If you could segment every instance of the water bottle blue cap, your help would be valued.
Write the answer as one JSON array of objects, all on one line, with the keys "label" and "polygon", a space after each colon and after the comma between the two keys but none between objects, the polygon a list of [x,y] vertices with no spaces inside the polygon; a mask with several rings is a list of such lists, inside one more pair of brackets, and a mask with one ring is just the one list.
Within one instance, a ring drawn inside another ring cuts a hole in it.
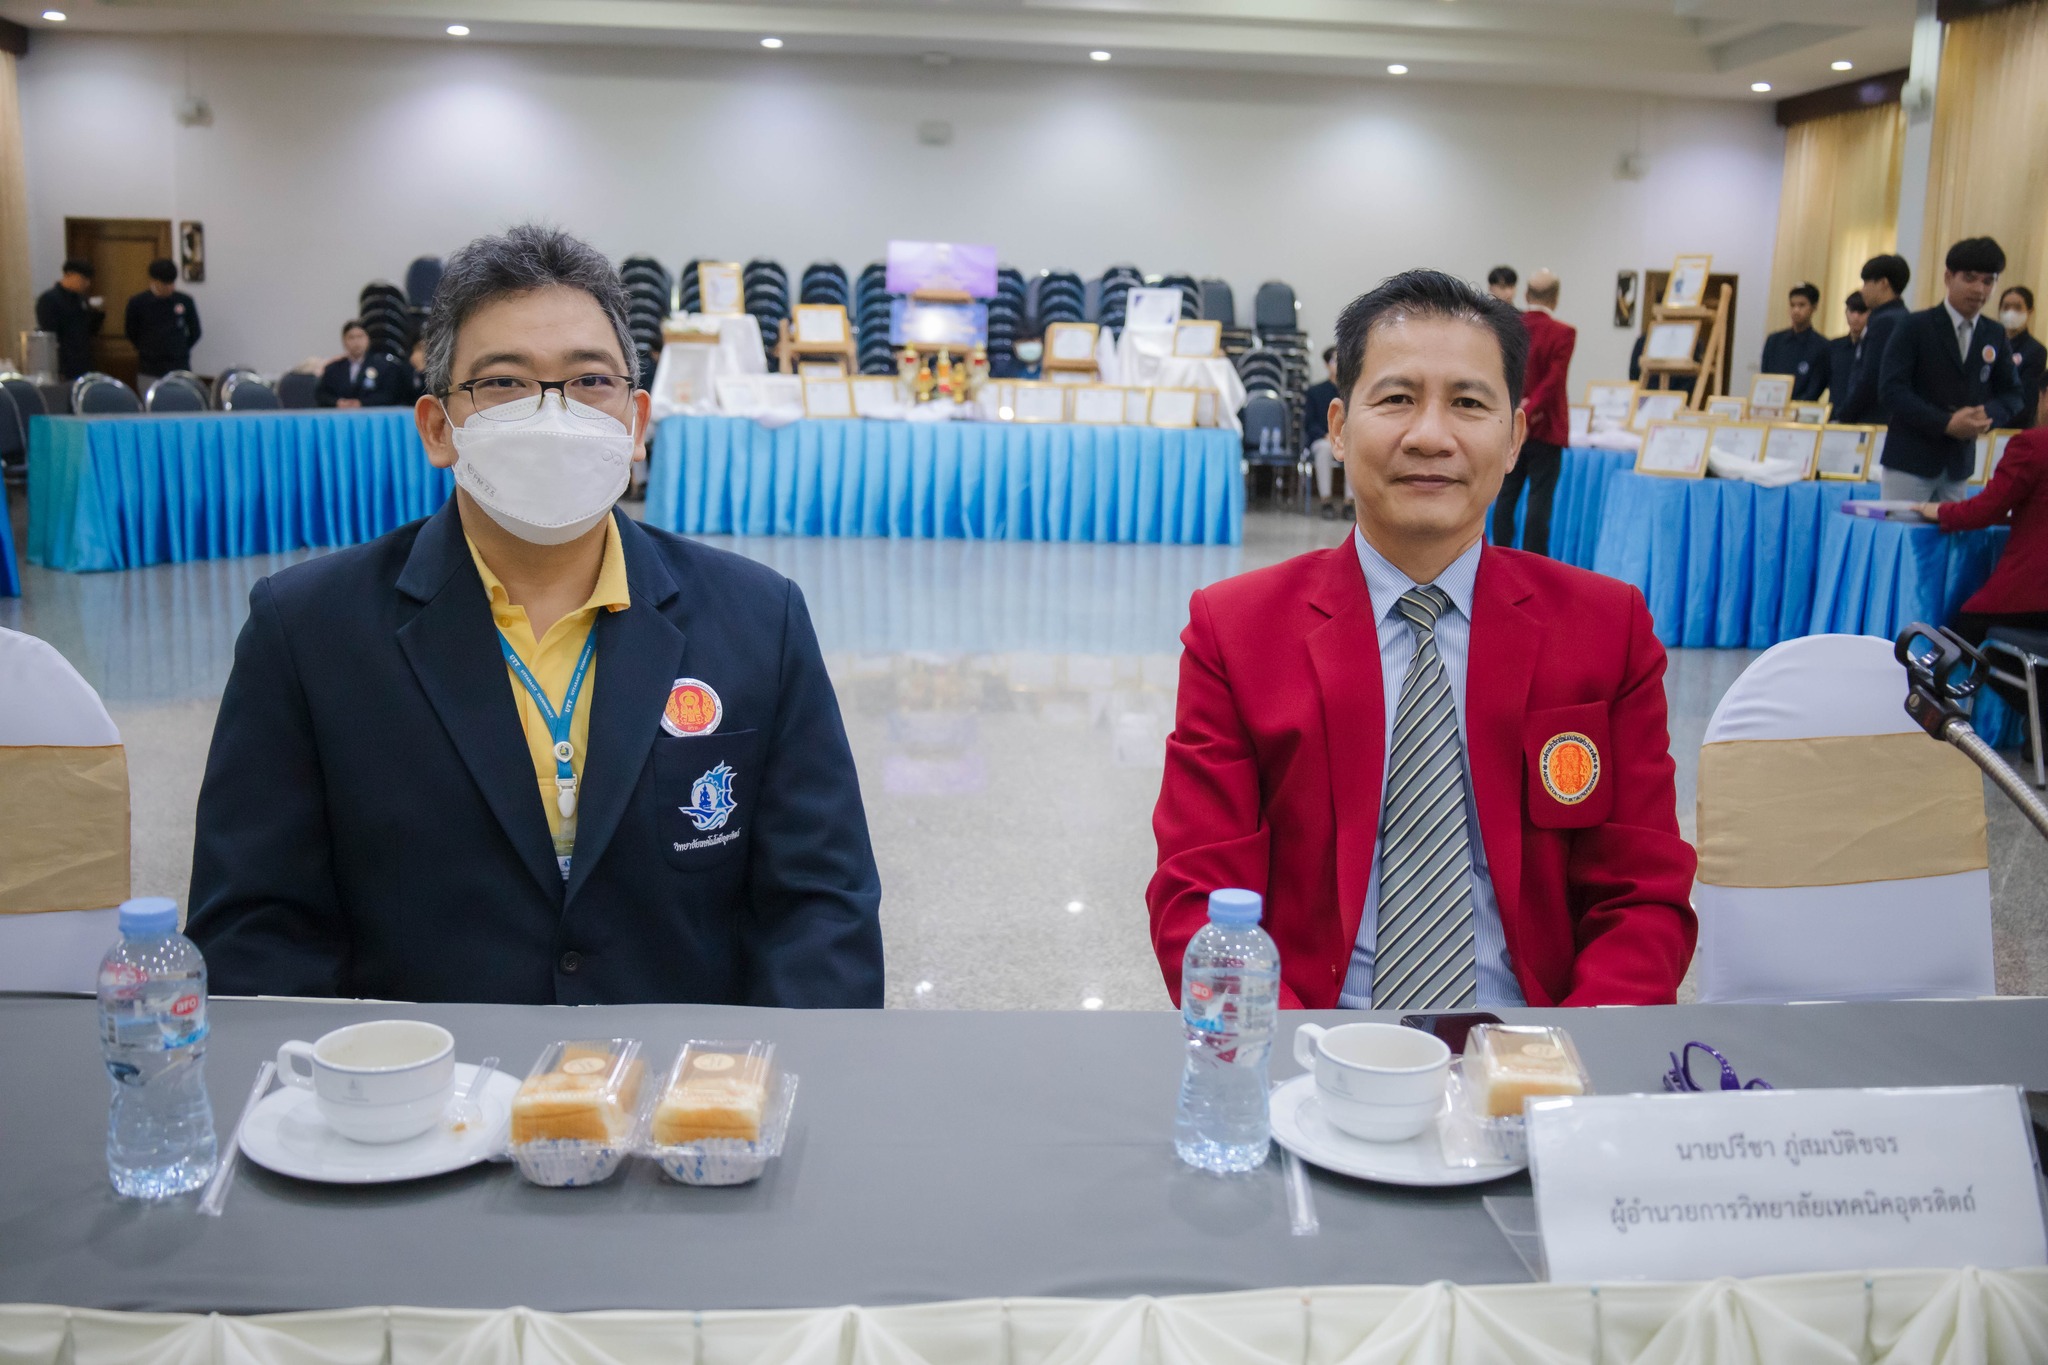
[{"label": "water bottle blue cap", "polygon": [[175,932],[178,924],[178,912],[175,900],[167,897],[142,897],[128,900],[121,905],[119,911],[119,929],[123,935],[154,935]]},{"label": "water bottle blue cap", "polygon": [[1263,901],[1259,893],[1243,889],[1228,888],[1211,891],[1208,901],[1208,917],[1212,923],[1235,925],[1258,924],[1262,917]]}]

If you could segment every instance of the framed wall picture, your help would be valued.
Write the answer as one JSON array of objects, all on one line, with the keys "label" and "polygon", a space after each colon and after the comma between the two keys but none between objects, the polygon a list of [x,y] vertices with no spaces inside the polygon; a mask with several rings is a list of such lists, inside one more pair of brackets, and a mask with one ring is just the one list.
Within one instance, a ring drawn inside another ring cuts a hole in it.
[{"label": "framed wall picture", "polygon": [[1212,358],[1220,354],[1221,322],[1215,320],[1182,321],[1176,325],[1172,354],[1184,358]]},{"label": "framed wall picture", "polygon": [[1796,423],[1816,425],[1826,425],[1830,414],[1830,409],[1828,403],[1815,401],[1796,401],[1788,404],[1785,415],[1787,419]]},{"label": "framed wall picture", "polygon": [[1616,328],[1633,329],[1636,324],[1639,272],[1632,270],[1621,270],[1617,274],[1613,323]]},{"label": "framed wall picture", "polygon": [[1649,424],[1637,456],[1635,472],[1657,476],[1696,479],[1704,476],[1713,428],[1695,423],[1656,421]]},{"label": "framed wall picture", "polygon": [[1043,382],[1017,381],[1013,409],[1015,421],[1027,423],[1060,423],[1066,420],[1066,392],[1063,386]]},{"label": "framed wall picture", "polygon": [[1155,427],[1174,428],[1193,428],[1196,424],[1200,393],[1195,389],[1173,388],[1155,388],[1150,391],[1150,401],[1148,409],[1148,424]]},{"label": "framed wall picture", "polygon": [[805,413],[808,418],[850,418],[856,415],[851,387],[847,379],[843,376],[830,378],[803,378],[803,398]]},{"label": "framed wall picture", "polygon": [[189,283],[204,283],[206,276],[205,236],[203,224],[195,221],[182,221],[179,225],[180,269],[183,280]]},{"label": "framed wall picture", "polygon": [[1579,445],[1591,434],[1593,410],[1590,405],[1579,404],[1570,404],[1568,408],[1568,440],[1570,444]]},{"label": "framed wall picture", "polygon": [[1720,396],[1708,398],[1705,410],[1706,414],[1717,421],[1741,422],[1747,419],[1747,400],[1740,396]]},{"label": "framed wall picture", "polygon": [[1823,425],[1817,446],[1815,473],[1819,479],[1828,480],[1863,482],[1868,478],[1870,441],[1868,429],[1860,426],[1840,425]]},{"label": "framed wall picture", "polygon": [[1071,386],[1071,420],[1077,424],[1092,425],[1122,425],[1125,419],[1124,391],[1119,387],[1095,385]]},{"label": "framed wall picture", "polygon": [[1638,387],[1635,382],[1624,380],[1598,380],[1588,383],[1586,391],[1586,404],[1590,411],[1590,431],[1620,430],[1627,429],[1634,410]]},{"label": "framed wall picture", "polygon": [[744,312],[744,296],[742,266],[737,262],[722,262],[700,261],[698,265],[700,312],[713,315],[733,316]]},{"label": "framed wall picture", "polygon": [[893,418],[901,416],[904,404],[899,387],[899,381],[893,376],[863,375],[852,377],[849,381],[854,411],[859,416],[869,418]]},{"label": "framed wall picture", "polygon": [[1150,402],[1150,389],[1143,387],[1130,387],[1123,390],[1125,402],[1125,412],[1124,423],[1131,425],[1144,425],[1147,420]]},{"label": "framed wall picture", "polygon": [[1724,458],[1752,464],[1761,462],[1769,427],[1768,423],[1740,421],[1725,421],[1714,424],[1710,450]]},{"label": "framed wall picture", "polygon": [[1760,374],[1753,379],[1748,401],[1749,416],[1758,419],[1775,419],[1784,417],[1789,406],[1795,377],[1790,375]]},{"label": "framed wall picture", "polygon": [[1692,365],[1700,324],[1695,320],[1657,322],[1651,326],[1642,357],[1646,365],[1659,362]]},{"label": "framed wall picture", "polygon": [[1814,477],[1821,427],[1807,424],[1772,423],[1765,439],[1764,454],[1766,460],[1793,462],[1800,471],[1800,479],[1810,479]]},{"label": "framed wall picture", "polygon": [[1678,390],[1645,390],[1638,393],[1635,409],[1630,422],[1630,429],[1645,433],[1651,423],[1674,421],[1685,406],[1687,395]]},{"label": "framed wall picture", "polygon": [[835,304],[800,304],[795,308],[793,333],[796,346],[800,349],[807,347],[829,348],[847,346],[851,337],[845,307]]},{"label": "framed wall picture", "polygon": [[1057,322],[1050,325],[1045,329],[1043,340],[1046,365],[1092,366],[1096,363],[1097,325],[1092,323]]},{"label": "framed wall picture", "polygon": [[1665,308],[1697,308],[1702,306],[1712,263],[1712,255],[1680,255],[1675,260],[1672,271],[1667,281],[1662,303]]}]

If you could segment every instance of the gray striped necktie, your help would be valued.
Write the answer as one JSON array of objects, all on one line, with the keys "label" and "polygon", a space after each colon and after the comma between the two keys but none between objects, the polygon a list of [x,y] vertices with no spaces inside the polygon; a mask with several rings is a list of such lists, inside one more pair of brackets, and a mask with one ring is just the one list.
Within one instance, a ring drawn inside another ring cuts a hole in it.
[{"label": "gray striped necktie", "polygon": [[1415,631],[1416,648],[1401,689],[1390,754],[1382,823],[1383,837],[1372,1003],[1378,1009],[1469,1009],[1476,1000],[1476,966],[1471,908],[1471,866],[1461,742],[1451,686],[1433,634],[1438,617],[1453,605],[1444,590],[1429,584],[1404,593],[1395,608]]}]

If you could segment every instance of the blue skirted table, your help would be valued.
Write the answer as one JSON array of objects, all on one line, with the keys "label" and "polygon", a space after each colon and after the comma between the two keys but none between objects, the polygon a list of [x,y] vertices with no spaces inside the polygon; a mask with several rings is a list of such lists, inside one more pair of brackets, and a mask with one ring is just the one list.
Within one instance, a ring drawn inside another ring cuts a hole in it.
[{"label": "blue skirted table", "polygon": [[1239,433],[1217,429],[1173,430],[1142,427],[806,419],[774,429],[747,418],[685,415],[665,419],[657,427],[649,477],[646,520],[681,533],[1238,545],[1242,541],[1244,500]]},{"label": "blue skirted table", "polygon": [[11,527],[11,515],[5,483],[0,481],[0,596],[20,596],[20,584]]},{"label": "blue skirted table", "polygon": [[28,559],[37,564],[66,571],[94,571],[360,543],[435,511],[453,489],[451,474],[428,464],[409,408],[30,419]]},{"label": "blue skirted table", "polygon": [[[1609,484],[1616,474],[1633,469],[1635,452],[1573,447],[1562,450],[1559,479],[1554,492],[1548,556],[1576,567],[1592,568]],[[1525,530],[1528,490],[1525,484],[1517,501],[1514,545],[1520,547]],[[1490,537],[1492,512],[1489,508],[1487,524]]]}]

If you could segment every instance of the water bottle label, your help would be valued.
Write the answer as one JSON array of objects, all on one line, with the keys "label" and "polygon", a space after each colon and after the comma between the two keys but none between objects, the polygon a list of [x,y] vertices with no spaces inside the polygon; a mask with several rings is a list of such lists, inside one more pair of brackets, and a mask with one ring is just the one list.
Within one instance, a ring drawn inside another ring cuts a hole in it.
[{"label": "water bottle label", "polygon": [[1211,1033],[1222,1032],[1226,1026],[1231,996],[1230,991],[1220,982],[1191,976],[1186,982],[1183,994],[1183,1018],[1188,1027]]},{"label": "water bottle label", "polygon": [[189,988],[189,983],[179,983],[175,994],[147,989],[111,996],[102,1003],[103,1042],[114,1047],[144,1050],[173,1050],[204,1041],[208,1031],[204,997]]}]

